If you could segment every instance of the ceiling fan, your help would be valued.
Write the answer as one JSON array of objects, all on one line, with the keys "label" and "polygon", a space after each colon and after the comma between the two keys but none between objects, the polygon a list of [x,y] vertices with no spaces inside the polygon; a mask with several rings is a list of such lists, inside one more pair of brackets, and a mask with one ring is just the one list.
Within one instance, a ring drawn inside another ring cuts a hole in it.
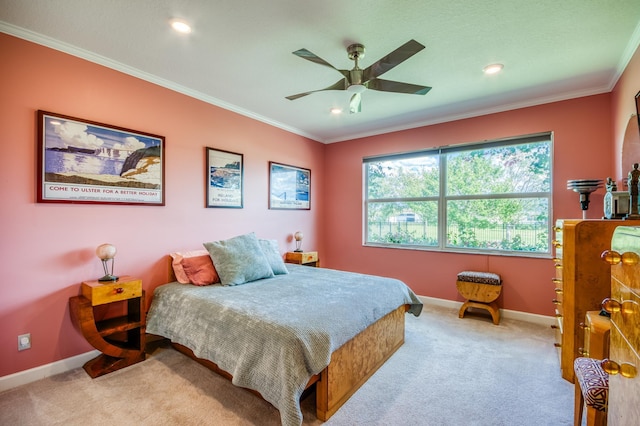
[{"label": "ceiling fan", "polygon": [[342,74],[343,78],[332,85],[323,89],[315,90],[285,97],[291,101],[315,92],[331,90],[345,90],[353,94],[350,99],[350,113],[356,113],[361,112],[361,93],[368,89],[389,92],[423,95],[430,91],[431,87],[380,79],[379,76],[390,70],[426,47],[413,39],[406,43],[363,70],[359,68],[358,61],[364,57],[365,47],[361,44],[352,44],[347,47],[348,57],[356,63],[352,70],[340,70],[306,49],[296,50],[293,54],[309,61],[332,68]]}]

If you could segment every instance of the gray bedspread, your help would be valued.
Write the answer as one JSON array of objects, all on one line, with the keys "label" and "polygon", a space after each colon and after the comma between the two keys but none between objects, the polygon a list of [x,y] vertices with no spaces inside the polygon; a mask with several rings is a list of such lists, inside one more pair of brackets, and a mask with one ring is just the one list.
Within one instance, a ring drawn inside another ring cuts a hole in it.
[{"label": "gray bedspread", "polygon": [[423,304],[403,282],[393,279],[326,269],[287,264],[290,273],[241,285],[224,287],[219,285],[202,287],[172,283],[160,286],[155,290],[147,321],[147,333],[163,336],[191,349],[197,357],[210,360],[232,375],[234,385],[256,390],[280,411],[282,425],[300,425],[302,421],[299,399],[311,376],[320,372],[330,363],[331,353],[376,321],[403,304],[411,304],[409,312],[419,316]]}]

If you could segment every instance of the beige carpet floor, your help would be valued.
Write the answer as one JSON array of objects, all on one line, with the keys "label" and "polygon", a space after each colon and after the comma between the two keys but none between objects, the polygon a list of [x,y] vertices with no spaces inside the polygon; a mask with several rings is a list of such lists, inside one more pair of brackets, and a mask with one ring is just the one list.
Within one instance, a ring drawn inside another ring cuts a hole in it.
[{"label": "beige carpet floor", "polygon": [[[456,310],[426,306],[419,319],[407,314],[406,344],[325,424],[339,425],[571,425],[573,420],[573,385],[561,379],[551,328],[504,318],[497,327],[487,318],[475,315],[459,319]],[[277,409],[245,390],[234,387],[231,383],[170,348],[161,348],[148,355],[147,361],[93,380],[80,368],[0,393],[0,425],[279,425],[280,421]],[[302,401],[305,425],[320,425],[314,414],[314,394]]]}]

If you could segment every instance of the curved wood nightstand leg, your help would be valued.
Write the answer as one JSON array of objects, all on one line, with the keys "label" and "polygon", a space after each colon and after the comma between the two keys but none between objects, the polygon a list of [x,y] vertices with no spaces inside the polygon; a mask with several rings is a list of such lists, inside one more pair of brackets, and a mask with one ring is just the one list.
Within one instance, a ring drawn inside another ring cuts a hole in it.
[{"label": "curved wood nightstand leg", "polygon": [[84,364],[83,369],[93,378],[95,378],[145,360],[146,356],[143,351],[136,356],[131,358],[118,358],[102,354]]},{"label": "curved wood nightstand leg", "polygon": [[[85,363],[84,370],[93,378],[97,377],[144,360],[145,359],[144,344],[145,325],[144,314],[141,310],[144,303],[144,295],[140,298],[127,300],[129,313],[139,317],[137,321],[132,321],[127,317],[104,321],[104,329],[100,330],[94,316],[94,310],[90,300],[82,296],[73,297],[69,299],[70,312],[72,320],[90,344],[102,353],[96,358]],[[125,332],[127,336],[126,341],[120,342],[113,340],[108,340],[102,337]]]}]

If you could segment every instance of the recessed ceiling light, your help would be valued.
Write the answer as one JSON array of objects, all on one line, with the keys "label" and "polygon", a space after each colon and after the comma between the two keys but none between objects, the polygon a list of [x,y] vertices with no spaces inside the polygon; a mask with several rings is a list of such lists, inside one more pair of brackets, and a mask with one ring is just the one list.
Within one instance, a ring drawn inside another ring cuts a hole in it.
[{"label": "recessed ceiling light", "polygon": [[495,74],[501,71],[504,67],[504,65],[502,64],[496,63],[498,64],[491,64],[483,68],[483,72],[486,74]]},{"label": "recessed ceiling light", "polygon": [[180,33],[187,34],[191,33],[191,29],[190,25],[185,22],[185,21],[177,19],[174,19],[170,21],[170,23],[171,27],[176,31]]},{"label": "recessed ceiling light", "polygon": [[337,115],[342,113],[342,109],[337,107],[334,107],[330,109],[330,113],[334,115]]}]

